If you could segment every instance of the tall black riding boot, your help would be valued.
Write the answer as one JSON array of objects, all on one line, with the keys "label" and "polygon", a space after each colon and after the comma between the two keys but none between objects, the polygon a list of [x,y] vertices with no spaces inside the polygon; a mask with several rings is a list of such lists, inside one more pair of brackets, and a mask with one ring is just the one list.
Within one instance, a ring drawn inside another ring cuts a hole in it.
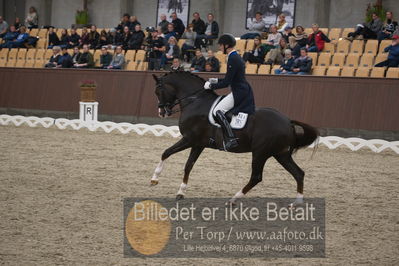
[{"label": "tall black riding boot", "polygon": [[219,111],[216,112],[216,117],[218,121],[222,128],[224,142],[224,146],[226,151],[229,151],[234,148],[238,146],[238,142],[234,135],[233,131],[223,112],[219,110]]}]

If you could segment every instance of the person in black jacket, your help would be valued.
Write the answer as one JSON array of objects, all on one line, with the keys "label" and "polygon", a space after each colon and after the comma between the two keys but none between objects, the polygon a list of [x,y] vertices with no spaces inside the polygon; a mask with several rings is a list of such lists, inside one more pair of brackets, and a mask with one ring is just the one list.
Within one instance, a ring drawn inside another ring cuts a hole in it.
[{"label": "person in black jacket", "polygon": [[285,57],[282,64],[281,65],[279,69],[275,69],[275,73],[276,75],[281,74],[286,74],[291,71],[292,68],[294,63],[294,59],[292,55],[292,51],[290,49],[286,49],[285,52]]},{"label": "person in black jacket", "polygon": [[68,48],[73,48],[77,46],[79,46],[79,44],[80,36],[76,33],[76,29],[72,27],[70,37],[69,39]]},{"label": "person in black jacket", "polygon": [[292,67],[291,66],[291,71],[286,74],[293,75],[309,75],[311,71],[312,67],[312,58],[308,56],[307,55],[307,50],[306,48],[302,48],[301,51],[301,56],[296,59],[295,60]]},{"label": "person in black jacket", "polygon": [[75,45],[74,50],[72,57],[72,60],[73,64],[77,64],[80,58],[81,54],[80,50],[78,46],[76,46]]},{"label": "person in black jacket", "polygon": [[161,68],[163,68],[164,69],[166,64],[169,62],[170,62],[175,58],[179,58],[180,56],[180,48],[178,47],[176,38],[172,36],[172,37],[169,38],[168,42],[165,47],[165,50],[162,56],[161,61]]},{"label": "person in black jacket", "polygon": [[54,30],[54,27],[50,27],[48,33],[48,49],[52,49],[55,46],[59,45],[59,41],[60,42],[58,37]]},{"label": "person in black jacket", "polygon": [[214,15],[211,13],[209,13],[207,17],[208,19],[208,21],[205,26],[205,33],[203,34],[197,34],[196,45],[196,47],[206,46],[209,40],[213,40],[218,38],[219,32],[219,28],[218,24],[214,19]]},{"label": "person in black jacket", "polygon": [[129,21],[130,23],[129,28],[132,33],[135,29],[136,25],[140,25],[142,24],[138,21],[136,16],[131,16]]},{"label": "person in black jacket", "polygon": [[129,43],[129,49],[132,49],[137,50],[142,49],[142,47],[145,36],[144,32],[141,30],[141,26],[142,25],[138,24],[135,26],[135,30],[132,33]]},{"label": "person in black jacket", "polygon": [[89,37],[89,45],[90,49],[96,49],[98,45],[100,37],[100,35],[97,31],[97,27],[94,25],[92,25],[90,30]]},{"label": "person in black jacket", "polygon": [[108,34],[104,28],[103,30],[101,30],[98,44],[96,48],[97,49],[101,49],[103,47],[108,45],[109,43]]},{"label": "person in black jacket", "polygon": [[172,22],[170,22],[174,25],[174,29],[176,33],[177,32],[179,36],[178,37],[180,38],[184,32],[185,31],[185,27],[181,19],[178,18],[176,12],[174,12],[171,14]]},{"label": "person in black jacket", "polygon": [[122,36],[122,46],[124,50],[127,50],[129,48],[129,44],[131,36],[131,34],[130,29],[126,26],[125,26]]},{"label": "person in black jacket", "polygon": [[265,57],[266,53],[266,49],[265,46],[263,46],[261,42],[261,38],[259,36],[254,39],[254,45],[252,50],[244,53],[243,56],[243,60],[246,62],[259,64],[263,64],[264,62]]},{"label": "person in black jacket", "polygon": [[57,68],[72,68],[73,64],[71,55],[68,52],[66,47],[63,47],[61,52],[61,56],[60,56],[58,61],[57,64]]},{"label": "person in black jacket", "polygon": [[122,38],[120,33],[115,29],[110,29],[108,36],[108,43],[111,44],[112,47],[115,48],[120,45],[122,45]]},{"label": "person in black jacket", "polygon": [[103,69],[107,69],[111,62],[113,57],[108,51],[109,50],[105,47],[102,47],[101,49],[100,62],[100,66],[99,68]]},{"label": "person in black jacket", "polygon": [[130,15],[127,13],[125,13],[122,18],[121,21],[115,29],[121,34],[122,34],[125,27],[130,27]]},{"label": "person in black jacket", "polygon": [[69,44],[70,38],[66,29],[62,29],[61,34],[59,46],[62,48],[69,48]]},{"label": "person in black jacket", "polygon": [[53,54],[50,58],[48,63],[45,64],[45,67],[48,68],[53,68],[57,67],[58,62],[61,56],[60,51],[61,53],[61,48],[59,46],[55,46],[51,49],[53,50]]},{"label": "person in black jacket", "polygon": [[236,115],[240,112],[248,113],[249,115],[255,113],[255,103],[252,89],[245,77],[245,63],[235,49],[234,49],[236,42],[235,38],[229,34],[225,34],[220,37],[218,42],[220,50],[222,50],[224,54],[228,54],[227,71],[225,78],[219,80],[214,78],[211,79],[204,84],[204,89],[209,89],[214,90],[228,87],[229,85],[231,88],[231,92],[219,102],[213,110],[213,114],[216,118],[216,120],[222,128],[224,140],[224,147],[226,151],[230,151],[234,148],[238,146],[238,142],[234,135],[229,123],[226,118],[225,113],[229,111]]},{"label": "person in black jacket", "polygon": [[206,61],[200,49],[196,49],[195,53],[195,57],[192,59],[192,63],[190,69],[193,72],[203,72],[205,69],[205,63]]},{"label": "person in black jacket", "polygon": [[168,29],[168,27],[167,29],[169,23],[166,18],[166,15],[165,14],[161,14],[160,17],[160,22],[158,24],[159,27],[161,27],[162,33],[165,34],[167,33]]},{"label": "person in black jacket", "polygon": [[215,57],[213,52],[210,48],[207,53],[208,53],[208,58],[206,59],[206,63],[209,63],[211,67],[211,72],[219,72],[220,70],[220,64],[219,60]]},{"label": "person in black jacket", "polygon": [[206,27],[205,22],[200,18],[200,14],[197,12],[193,13],[193,15],[194,18],[191,23],[192,23],[194,27],[194,31],[199,35],[203,35],[205,33]]}]

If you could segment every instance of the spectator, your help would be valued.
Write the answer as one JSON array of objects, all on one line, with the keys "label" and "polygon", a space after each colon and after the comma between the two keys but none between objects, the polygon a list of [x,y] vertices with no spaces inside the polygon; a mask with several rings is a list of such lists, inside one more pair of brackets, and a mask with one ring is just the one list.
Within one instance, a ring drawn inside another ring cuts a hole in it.
[{"label": "spectator", "polygon": [[59,45],[62,48],[72,48],[72,46],[69,46],[70,38],[66,29],[62,29],[61,31],[61,35]]},{"label": "spectator", "polygon": [[184,67],[182,66],[180,61],[179,58],[174,58],[172,62],[171,69],[171,71],[184,71]]},{"label": "spectator", "polygon": [[205,67],[204,71],[207,72],[215,72],[213,71],[212,71],[212,67],[211,63],[207,62],[205,63]]},{"label": "spectator", "polygon": [[294,59],[292,55],[292,51],[290,49],[286,49],[284,53],[285,55],[283,62],[280,67],[280,68],[275,70],[275,74],[288,74],[288,72],[290,72],[292,68],[294,63]]},{"label": "spectator", "polygon": [[398,23],[397,21],[393,21],[393,14],[391,11],[387,11],[389,12],[386,12],[386,20],[382,28],[382,29],[377,35],[378,40],[381,41],[385,39],[388,39],[392,37],[394,32],[398,27]]},{"label": "spectator", "polygon": [[220,70],[220,64],[219,60],[215,57],[213,52],[210,48],[207,53],[208,53],[208,58],[206,60],[206,64],[210,64],[211,66],[211,71],[209,72],[219,72]]},{"label": "spectator", "polygon": [[191,23],[193,24],[193,30],[199,35],[203,35],[205,33],[206,27],[205,22],[200,18],[200,14],[198,12],[194,12],[193,15],[193,19]]},{"label": "spectator", "polygon": [[285,50],[288,49],[288,45],[284,38],[281,38],[278,46],[274,49],[270,50],[269,54],[268,52],[265,59],[267,65],[268,64],[272,65],[276,64],[280,65],[282,62],[285,54]]},{"label": "spectator", "polygon": [[[290,37],[291,39],[291,40],[295,40],[295,36],[292,32],[292,28],[289,26],[288,25],[285,29],[285,31],[281,34],[283,39],[285,39],[286,43],[290,45],[291,44],[290,42]],[[290,46],[291,50],[295,45],[294,46]]]},{"label": "spectator", "polygon": [[166,35],[165,33],[165,39],[166,43],[168,41],[170,37],[175,37],[177,40],[177,35],[178,35],[175,31],[174,26],[171,22],[168,26],[168,31]]},{"label": "spectator", "polygon": [[169,22],[167,21],[166,16],[165,14],[161,14],[160,17],[160,22],[158,24],[159,27],[161,27],[162,33],[165,34],[168,32],[168,26]]},{"label": "spectator", "polygon": [[356,38],[363,39],[377,39],[377,35],[381,30],[383,26],[383,24],[380,19],[376,13],[372,13],[372,19],[369,23],[358,24],[355,32],[352,32],[348,34],[348,40],[352,41]]},{"label": "spectator", "polygon": [[58,61],[57,68],[71,68],[73,65],[72,58],[69,54],[66,47],[63,47],[61,51],[61,56],[60,56]]},{"label": "spectator", "polygon": [[131,33],[129,27],[125,26],[122,37],[121,40],[122,38],[122,46],[124,50],[127,50],[128,49],[131,36]]},{"label": "spectator", "polygon": [[219,28],[218,24],[214,19],[214,15],[211,13],[209,13],[207,17],[208,21],[206,24],[206,27],[205,34],[199,35],[197,35],[196,44],[195,46],[199,48],[202,46],[200,45],[206,46],[208,40],[213,40],[218,38],[219,32]]},{"label": "spectator", "polygon": [[131,32],[135,30],[136,25],[140,25],[142,24],[138,21],[136,16],[131,16],[129,22],[130,20],[130,23],[129,28]]},{"label": "spectator", "polygon": [[265,52],[266,54],[271,50],[275,48],[279,45],[280,40],[282,37],[282,36],[278,31],[277,33],[277,29],[276,25],[271,25],[270,28],[270,32],[268,35],[268,37],[265,44],[263,45],[265,48]]},{"label": "spectator", "polygon": [[313,24],[312,27],[313,33],[309,35],[308,40],[308,45],[305,47],[307,48],[309,52],[321,52],[324,48],[325,42],[330,42],[329,38],[321,31],[320,32],[318,24]]},{"label": "spectator", "polygon": [[165,34],[162,32],[162,28],[158,26],[157,28],[158,36],[164,38],[165,38]]},{"label": "spectator", "polygon": [[117,46],[115,50],[115,54],[110,64],[107,68],[110,69],[122,69],[124,66],[125,60],[124,56],[122,52],[123,51],[122,46]]},{"label": "spectator", "polygon": [[279,15],[278,20],[277,27],[279,33],[280,31],[281,35],[289,25],[285,18],[285,13],[284,15],[283,13]]},{"label": "spectator", "polygon": [[77,63],[75,64],[74,65],[75,68],[92,68],[94,65],[93,55],[89,52],[89,47],[86,43],[84,46],[83,44],[83,52],[80,56]]},{"label": "spectator", "polygon": [[19,29],[23,24],[21,22],[19,17],[16,17],[15,20],[14,25],[17,31],[19,30]]},{"label": "spectator", "polygon": [[21,25],[20,32],[15,40],[7,42],[6,45],[6,47],[11,49],[12,48],[22,48],[26,47],[24,45],[27,40],[28,40],[30,34],[26,33],[26,27]]},{"label": "spectator", "polygon": [[113,58],[111,54],[108,51],[107,47],[103,47],[101,48],[100,63],[100,67],[98,68],[104,69],[108,68]]},{"label": "spectator", "polygon": [[310,74],[312,67],[312,58],[308,56],[307,57],[307,52],[306,48],[303,48],[299,51],[301,52],[301,56],[296,59],[295,60],[292,67],[290,72],[289,72],[286,74],[293,75],[306,75]]},{"label": "spectator", "polygon": [[70,34],[69,39],[68,48],[73,48],[79,45],[80,36],[77,33],[75,28],[72,28]]},{"label": "spectator", "polygon": [[305,29],[301,26],[296,26],[296,36],[294,37],[289,37],[289,43],[292,50],[292,54],[295,58],[300,56],[300,49],[302,48],[306,48],[306,46],[308,43],[308,37],[304,30]]},{"label": "spectator", "polygon": [[125,13],[122,18],[120,24],[117,24],[119,25],[115,28],[121,35],[123,32],[125,27],[127,26],[129,29],[130,25],[130,15],[127,13]]},{"label": "spectator", "polygon": [[5,42],[0,47],[2,48],[6,48],[8,44],[16,40],[19,34],[18,33],[14,25],[11,25],[9,31],[7,32],[3,38],[3,39]]},{"label": "spectator", "polygon": [[87,45],[89,44],[89,37],[88,30],[85,26],[84,28],[83,26],[82,33],[81,37],[79,41],[80,43],[80,47],[84,47],[82,46]]},{"label": "spectator", "polygon": [[52,46],[53,54],[50,58],[48,63],[45,64],[45,67],[48,68],[53,68],[57,67],[59,59],[60,59],[61,55],[61,48],[58,46],[54,46],[53,48]]},{"label": "spectator", "polygon": [[54,27],[49,27],[48,36],[48,49],[52,49],[54,46],[58,46],[60,42],[60,41],[55,31],[54,32]]},{"label": "spectator", "polygon": [[94,25],[92,25],[90,29],[89,38],[88,42],[90,50],[91,49],[96,49],[99,43],[100,35],[97,31],[97,27]]},{"label": "spectator", "polygon": [[177,44],[177,41],[175,37],[171,36],[168,41],[168,42],[165,47],[165,51],[162,56],[161,61],[161,68],[165,68],[165,65],[169,62],[173,60],[173,58],[179,58],[180,54],[180,50]]},{"label": "spectator", "polygon": [[138,49],[143,49],[143,43],[145,36],[144,32],[141,30],[141,26],[142,25],[138,24],[135,26],[135,30],[133,32],[129,42],[129,49],[140,50]]},{"label": "spectator", "polygon": [[193,72],[203,72],[205,69],[205,61],[206,61],[202,54],[202,53],[200,49],[196,49],[195,53],[195,57],[192,59],[192,63],[190,69]]},{"label": "spectator", "polygon": [[72,57],[72,62],[74,65],[78,63],[80,58],[81,54],[80,50],[78,46],[75,46],[73,50],[74,51]]},{"label": "spectator", "polygon": [[258,35],[254,40],[254,45],[251,51],[245,52],[243,56],[243,60],[246,62],[261,64],[263,64],[266,53],[266,46],[262,45],[261,40],[261,39]]},{"label": "spectator", "polygon": [[101,49],[103,47],[108,45],[109,43],[108,34],[104,28],[102,31],[101,29],[99,41],[97,46],[96,49]]},{"label": "spectator", "polygon": [[29,11],[25,20],[26,26],[29,28],[27,29],[38,28],[38,16],[35,6],[34,8],[33,6],[29,8]]},{"label": "spectator", "polygon": [[256,12],[255,16],[255,20],[249,23],[248,28],[251,32],[245,34],[241,36],[241,39],[253,39],[256,37],[261,36],[261,35],[265,29],[265,25],[266,25],[262,17],[262,13],[260,12]]},{"label": "spectator", "polygon": [[384,49],[385,54],[386,53],[388,52],[388,59],[382,62],[375,65],[375,67],[399,67],[399,35],[394,35],[392,38],[392,44]]},{"label": "spectator", "polygon": [[191,61],[191,54],[192,54],[190,50],[194,50],[195,48],[195,42],[197,34],[197,33],[193,31],[193,24],[189,24],[182,36],[183,39],[186,39],[185,43],[182,46],[182,53],[186,61],[187,62]]},{"label": "spectator", "polygon": [[9,26],[7,22],[6,22],[2,16],[0,16],[0,38],[3,38],[7,33],[8,28]]},{"label": "spectator", "polygon": [[164,38],[158,36],[158,32],[154,30],[154,31],[151,32],[151,34],[150,38],[147,38],[146,43],[148,44],[149,50],[148,56],[149,58],[149,70],[159,70],[160,68],[160,63],[162,55],[165,50]]},{"label": "spectator", "polygon": [[174,26],[175,31],[178,33],[179,37],[184,33],[185,29],[185,27],[181,19],[178,18],[176,12],[171,13],[172,23]]},{"label": "spectator", "polygon": [[117,46],[122,45],[122,38],[120,33],[115,29],[110,29],[108,36],[108,42],[111,46],[112,49],[115,49],[116,47]]}]

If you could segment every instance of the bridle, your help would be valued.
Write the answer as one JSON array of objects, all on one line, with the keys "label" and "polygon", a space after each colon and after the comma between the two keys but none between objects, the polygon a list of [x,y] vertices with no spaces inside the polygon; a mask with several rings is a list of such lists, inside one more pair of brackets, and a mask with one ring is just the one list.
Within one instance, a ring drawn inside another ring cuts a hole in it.
[{"label": "bridle", "polygon": [[[197,94],[198,94],[205,91],[205,90],[201,88],[193,93],[183,97],[177,99],[172,103],[168,102],[164,103],[160,102],[159,101],[158,108],[163,109],[168,116],[172,115],[172,114],[180,112],[183,108],[187,106],[193,102],[197,99]],[[159,81],[156,87],[159,91],[164,92],[165,92],[165,90],[164,85],[162,81]],[[174,107],[180,104],[181,108],[173,110]],[[183,105],[183,101],[188,100],[188,99],[192,99],[189,101]]]}]

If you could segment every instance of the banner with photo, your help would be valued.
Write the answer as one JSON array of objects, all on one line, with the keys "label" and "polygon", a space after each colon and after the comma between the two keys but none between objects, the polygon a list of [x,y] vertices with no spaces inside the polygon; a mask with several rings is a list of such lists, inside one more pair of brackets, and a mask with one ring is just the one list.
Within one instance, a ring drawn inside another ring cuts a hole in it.
[{"label": "banner with photo", "polygon": [[158,0],[156,26],[160,22],[160,18],[161,14],[165,14],[166,16],[168,21],[171,22],[171,18],[170,17],[173,12],[176,12],[178,18],[181,19],[185,26],[187,27],[188,23],[189,16],[190,0]]},{"label": "banner with photo", "polygon": [[294,26],[295,20],[295,10],[296,0],[247,0],[246,30],[248,29],[250,24],[255,20],[255,14],[260,11],[263,15],[263,19],[266,23],[266,27],[269,28],[273,24],[277,24],[278,20],[278,16],[283,13],[284,13],[286,17],[286,21],[288,22],[290,26]]}]

